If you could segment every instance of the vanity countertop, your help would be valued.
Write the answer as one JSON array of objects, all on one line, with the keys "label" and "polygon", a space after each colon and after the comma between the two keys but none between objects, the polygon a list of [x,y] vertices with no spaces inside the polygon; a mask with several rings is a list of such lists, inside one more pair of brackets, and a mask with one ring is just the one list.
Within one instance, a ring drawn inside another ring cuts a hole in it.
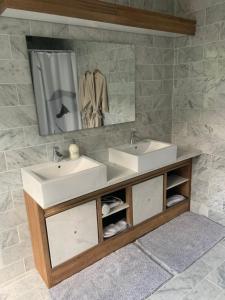
[{"label": "vanity countertop", "polygon": [[[33,185],[37,188],[32,188],[32,184],[30,177],[33,181],[33,176],[28,176],[25,181],[26,181],[26,187],[24,184],[24,189],[43,209],[47,209],[58,204],[65,202],[77,197],[96,191],[118,184],[141,175],[147,174],[147,173],[158,170],[159,168],[157,168],[141,172],[138,172],[110,162],[109,159],[109,150],[102,150],[94,153],[87,155],[98,163],[98,161],[106,173],[103,177],[107,176],[106,180],[99,181],[100,171],[97,171],[93,181],[94,188],[87,186],[85,179],[80,178],[80,187],[89,187],[84,191],[80,191],[74,190],[80,195],[76,196],[73,194],[76,192],[71,192],[71,183],[70,181],[74,182],[74,177],[68,176],[64,177],[68,180],[62,183],[62,178],[60,182],[63,184],[64,188],[67,186],[66,192],[68,192],[68,196],[67,194],[61,197],[57,191],[57,196],[51,196],[55,189],[50,187],[50,196],[46,197],[46,188],[43,190],[42,186],[46,186],[46,184],[41,185],[36,179]],[[175,163],[184,161],[188,159],[197,157],[201,155],[201,151],[192,149],[178,149],[177,159],[173,162]],[[57,180],[53,178],[48,183],[48,188],[50,184],[54,184],[59,185]],[[168,167],[172,163],[168,163],[159,167]],[[54,165],[53,167],[60,167]],[[89,170],[96,170],[94,168]],[[88,176],[90,177],[89,171]],[[43,200],[47,199],[48,201]]]},{"label": "vanity countertop", "polygon": [[[102,188],[116,184],[124,181],[144,174],[149,172],[151,171],[143,172],[136,172],[130,169],[114,164],[110,163],[108,159],[108,152],[106,151],[102,151],[91,155],[92,158],[106,165],[107,167],[107,181],[106,185],[102,187]],[[173,163],[180,162],[181,162],[188,159],[197,157],[201,155],[203,153],[199,150],[193,149],[178,149],[177,160]],[[168,166],[169,165],[164,165],[164,167]],[[150,170],[153,171],[155,170]]]}]

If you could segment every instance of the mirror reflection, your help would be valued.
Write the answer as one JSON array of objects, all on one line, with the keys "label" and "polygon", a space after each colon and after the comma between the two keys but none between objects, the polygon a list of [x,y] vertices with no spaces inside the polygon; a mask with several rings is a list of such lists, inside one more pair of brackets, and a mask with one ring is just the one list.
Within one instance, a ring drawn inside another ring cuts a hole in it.
[{"label": "mirror reflection", "polygon": [[27,40],[35,98],[39,124],[40,135],[48,135],[78,130],[90,128],[95,128],[115,124],[135,121],[135,54],[133,45],[73,40],[34,37],[28,36]]}]

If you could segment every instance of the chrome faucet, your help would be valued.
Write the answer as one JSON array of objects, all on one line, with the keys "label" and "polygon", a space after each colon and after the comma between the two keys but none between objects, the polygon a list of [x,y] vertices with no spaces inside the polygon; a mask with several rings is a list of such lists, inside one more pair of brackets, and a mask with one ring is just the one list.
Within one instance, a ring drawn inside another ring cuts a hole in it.
[{"label": "chrome faucet", "polygon": [[130,139],[130,143],[131,145],[135,144],[135,140],[137,137],[136,133],[136,129],[131,129]]},{"label": "chrome faucet", "polygon": [[53,161],[58,162],[62,161],[64,157],[62,153],[59,152],[59,148],[58,146],[54,146],[53,149]]}]

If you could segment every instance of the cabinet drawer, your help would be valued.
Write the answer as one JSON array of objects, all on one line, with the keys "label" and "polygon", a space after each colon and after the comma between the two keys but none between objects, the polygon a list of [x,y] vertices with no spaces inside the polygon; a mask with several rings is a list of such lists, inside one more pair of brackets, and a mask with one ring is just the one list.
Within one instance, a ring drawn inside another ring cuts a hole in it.
[{"label": "cabinet drawer", "polygon": [[52,268],[66,261],[90,248],[98,244],[97,214],[96,211],[96,201],[91,201],[68,210],[48,218],[46,220],[47,229],[49,244],[51,260]]},{"label": "cabinet drawer", "polygon": [[133,219],[134,225],[136,225],[162,212],[163,210],[163,176],[160,176],[144,182],[139,184],[132,187],[133,207]]}]

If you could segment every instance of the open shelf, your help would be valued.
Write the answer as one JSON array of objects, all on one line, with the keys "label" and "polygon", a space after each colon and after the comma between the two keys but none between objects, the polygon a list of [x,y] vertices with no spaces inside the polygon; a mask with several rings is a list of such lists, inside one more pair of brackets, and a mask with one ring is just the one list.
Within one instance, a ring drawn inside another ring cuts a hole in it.
[{"label": "open shelf", "polygon": [[167,183],[167,187],[166,189],[168,190],[180,185],[189,181],[189,179],[187,178],[182,177],[176,174],[170,174],[169,176],[168,174]]},{"label": "open shelf", "polygon": [[[131,191],[131,187],[127,187],[107,194],[104,194],[99,198],[98,203],[98,208],[99,236],[99,240],[100,242],[104,242],[106,240],[113,238],[126,231],[131,227],[133,223],[132,218],[132,212]],[[106,227],[112,224],[114,225],[118,222],[123,220],[127,223],[127,227],[122,230],[117,232],[116,231],[114,235],[108,237],[104,236],[104,232]],[[117,205],[119,206],[112,207],[108,213],[103,215],[102,212],[102,207],[103,203],[108,204],[110,205],[110,201],[109,203],[106,202],[110,200],[110,199],[114,197],[121,200],[121,204]]]},{"label": "open shelf", "polygon": [[129,204],[125,203],[123,204],[118,206],[111,209],[109,213],[107,215],[103,215],[102,217],[103,219],[108,217],[112,215],[128,208],[129,208]]},{"label": "open shelf", "polygon": [[[187,164],[171,170],[163,175],[165,176],[164,187],[165,187],[164,194],[164,211],[166,210],[177,206],[184,202],[190,201],[191,191],[191,165]],[[168,205],[169,201],[167,200],[171,197],[176,196],[176,195],[183,196],[183,198],[179,202],[175,202],[169,206]]]}]

